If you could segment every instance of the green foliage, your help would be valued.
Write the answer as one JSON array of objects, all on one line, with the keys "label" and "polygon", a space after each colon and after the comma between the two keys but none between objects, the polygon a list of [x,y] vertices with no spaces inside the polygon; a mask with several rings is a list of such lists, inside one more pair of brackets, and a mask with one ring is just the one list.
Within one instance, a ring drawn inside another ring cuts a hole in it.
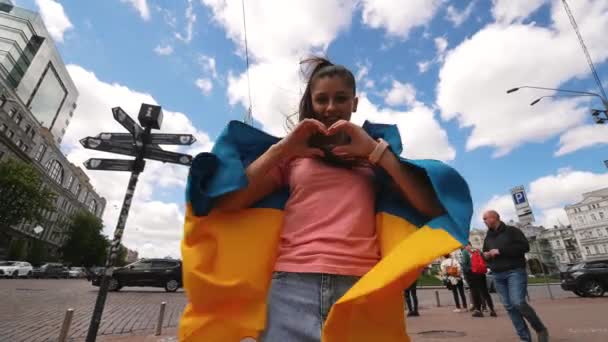
[{"label": "green foliage", "polygon": [[27,251],[27,245],[25,240],[21,239],[14,239],[11,243],[9,248],[8,255],[8,259],[10,260],[14,260],[21,261],[25,260]]},{"label": "green foliage", "polygon": [[39,266],[46,261],[50,261],[49,258],[48,248],[46,244],[42,241],[38,239],[31,239],[30,242],[30,246],[28,254],[27,261],[31,263],[34,266]]},{"label": "green foliage", "polygon": [[8,160],[0,163],[0,229],[7,229],[12,226],[16,225],[25,220],[33,223],[44,222],[43,211],[54,211],[55,194],[49,190],[42,187],[43,184],[40,176],[34,166],[17,160],[8,159]]},{"label": "green foliage", "polygon": [[119,266],[118,267],[124,266],[128,263],[126,262],[127,254],[128,252],[126,247],[121,244],[119,247],[119,249],[115,263],[114,267],[115,266]]},{"label": "green foliage", "polygon": [[87,267],[104,265],[110,243],[103,233],[103,225],[102,220],[90,213],[85,211],[73,213],[67,230],[68,238],[65,245],[60,249],[65,263],[76,266],[83,266]]}]

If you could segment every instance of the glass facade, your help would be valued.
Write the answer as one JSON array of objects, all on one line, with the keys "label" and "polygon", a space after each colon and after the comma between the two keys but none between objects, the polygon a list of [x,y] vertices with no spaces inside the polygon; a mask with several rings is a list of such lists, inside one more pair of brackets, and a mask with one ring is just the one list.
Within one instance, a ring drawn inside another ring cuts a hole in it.
[{"label": "glass facade", "polygon": [[49,62],[27,104],[31,111],[37,118],[44,127],[50,128],[54,123],[67,95],[67,91],[58,76],[53,65]]}]

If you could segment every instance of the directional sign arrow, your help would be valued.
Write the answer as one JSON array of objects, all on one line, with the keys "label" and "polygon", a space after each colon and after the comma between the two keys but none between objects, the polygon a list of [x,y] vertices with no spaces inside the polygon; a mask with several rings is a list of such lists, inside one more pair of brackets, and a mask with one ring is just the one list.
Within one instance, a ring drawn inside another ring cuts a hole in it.
[{"label": "directional sign arrow", "polygon": [[118,143],[111,141],[99,139],[100,138],[87,137],[79,141],[85,148],[90,149],[108,152],[127,155],[136,156],[137,151],[133,144]]},{"label": "directional sign arrow", "polygon": [[93,170],[118,171],[133,171],[134,167],[134,160],[110,159],[104,159],[94,158],[88,160],[84,162],[84,166],[88,169]]},{"label": "directional sign arrow", "polygon": [[143,130],[140,125],[133,120],[122,108],[118,107],[113,107],[112,111],[114,119],[120,123],[126,129],[135,136],[139,136],[139,135]]},{"label": "directional sign arrow", "polygon": [[173,163],[183,165],[191,165],[192,161],[192,156],[185,154],[167,151],[157,148],[146,148],[144,155],[144,158],[146,158],[164,162]]},{"label": "directional sign arrow", "polygon": [[196,142],[196,138],[189,134],[170,134],[154,133],[150,135],[150,143],[154,144],[163,145],[190,145]]}]

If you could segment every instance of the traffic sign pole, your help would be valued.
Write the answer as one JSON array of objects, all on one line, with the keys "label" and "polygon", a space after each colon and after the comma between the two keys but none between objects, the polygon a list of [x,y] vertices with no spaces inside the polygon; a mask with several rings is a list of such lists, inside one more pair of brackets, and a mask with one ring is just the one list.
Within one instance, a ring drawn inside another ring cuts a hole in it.
[{"label": "traffic sign pole", "polygon": [[[95,342],[107,296],[110,280],[113,274],[113,270],[121,242],[125,226],[130,209],[133,197],[140,173],[143,171],[143,167],[145,148],[145,144],[139,149],[134,163],[134,169],[131,174],[123,202],[119,218],[114,233],[114,237],[110,248],[110,252],[106,261],[106,266],[104,270],[99,289],[86,340],[88,342]],[[145,127],[144,137],[150,134],[151,127]]]},{"label": "traffic sign pole", "polygon": [[142,104],[138,118],[139,124],[134,121],[130,116],[119,107],[112,108],[114,119],[120,123],[130,134],[120,133],[101,133],[96,137],[88,137],[81,140],[81,144],[86,148],[113,153],[135,156],[135,160],[97,159],[91,159],[84,163],[87,168],[95,170],[132,171],[118,221],[115,230],[109,253],[101,280],[98,294],[86,338],[86,342],[95,342],[101,321],[109,286],[120,247],[122,238],[133,197],[140,173],[145,169],[145,158],[188,166],[192,164],[192,157],[189,155],[162,150],[158,144],[190,145],[197,140],[190,134],[151,134],[151,129],[160,129],[163,117],[161,106]]}]

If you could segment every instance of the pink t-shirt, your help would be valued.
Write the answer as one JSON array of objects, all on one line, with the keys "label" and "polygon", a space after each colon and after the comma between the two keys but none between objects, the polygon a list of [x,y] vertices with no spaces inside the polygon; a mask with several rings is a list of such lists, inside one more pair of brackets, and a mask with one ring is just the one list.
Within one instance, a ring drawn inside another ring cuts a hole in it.
[{"label": "pink t-shirt", "polygon": [[373,170],[369,167],[343,168],[331,166],[317,159],[307,158],[299,158],[275,167],[271,174],[276,179],[279,186],[290,186],[290,196],[284,208],[284,220],[275,270],[290,272],[323,273],[360,276],[368,272],[380,259],[380,253],[376,235],[375,218],[375,190]]}]

